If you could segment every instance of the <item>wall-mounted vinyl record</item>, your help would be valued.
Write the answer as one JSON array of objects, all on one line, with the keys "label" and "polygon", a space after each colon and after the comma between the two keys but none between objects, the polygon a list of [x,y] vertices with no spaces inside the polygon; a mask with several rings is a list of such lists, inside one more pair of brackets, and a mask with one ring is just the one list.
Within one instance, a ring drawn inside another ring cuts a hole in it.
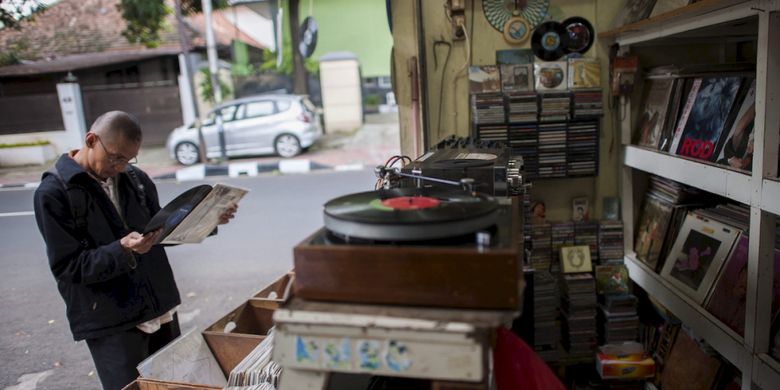
[{"label": "wall-mounted vinyl record", "polygon": [[315,50],[317,42],[318,32],[317,24],[312,16],[306,17],[301,25],[299,36],[300,41],[298,46],[300,54],[305,58],[307,58],[311,56]]},{"label": "wall-mounted vinyl record", "polygon": [[549,21],[541,24],[535,29],[532,36],[531,45],[534,54],[539,58],[545,61],[555,61],[565,54],[564,48],[568,47],[569,43],[568,33],[562,24],[554,21]]},{"label": "wall-mounted vinyl record", "polygon": [[594,42],[594,30],[589,21],[582,17],[574,16],[563,21],[562,24],[568,35],[568,44],[564,48],[565,53],[579,53],[581,54],[587,52]]}]

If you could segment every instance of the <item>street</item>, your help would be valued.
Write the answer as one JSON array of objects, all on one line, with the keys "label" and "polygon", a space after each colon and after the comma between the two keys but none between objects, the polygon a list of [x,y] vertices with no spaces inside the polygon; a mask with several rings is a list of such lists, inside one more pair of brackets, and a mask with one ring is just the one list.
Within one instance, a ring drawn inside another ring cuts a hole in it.
[{"label": "street", "polygon": [[[347,172],[320,172],[303,175],[273,176],[234,179],[214,177],[204,183],[224,182],[249,189],[249,194],[242,200],[236,217],[230,224],[219,227],[219,234],[200,244],[181,245],[167,249],[182,298],[179,314],[183,332],[194,327],[200,331],[244,301],[257,291],[291,268],[293,246],[322,226],[322,203],[339,195],[373,189],[374,177],[370,170]],[[0,244],[4,250],[2,258],[3,282],[0,286],[0,368],[0,389],[101,389],[85,342],[73,343],[65,315],[65,307],[48,266],[43,242],[36,226],[32,210],[33,189],[0,190]],[[185,190],[202,182],[158,182],[162,206]]]}]

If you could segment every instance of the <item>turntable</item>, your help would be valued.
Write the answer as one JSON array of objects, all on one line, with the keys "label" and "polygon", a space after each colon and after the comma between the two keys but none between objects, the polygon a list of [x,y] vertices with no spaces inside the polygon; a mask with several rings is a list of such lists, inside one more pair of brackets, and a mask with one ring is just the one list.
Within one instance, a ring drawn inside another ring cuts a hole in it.
[{"label": "turntable", "polygon": [[325,226],[294,248],[295,272],[294,295],[304,300],[480,309],[499,309],[518,310],[522,301],[522,263],[520,259],[521,221],[520,205],[516,198],[496,198],[454,186],[436,187],[393,188],[347,195],[329,201],[324,208]]},{"label": "turntable", "polygon": [[[451,136],[439,142],[436,147],[418,158],[410,164],[403,168],[404,173],[455,181],[465,178],[470,178],[474,180],[476,191],[494,196],[508,196],[519,195],[522,190],[523,182],[522,178],[523,162],[521,156],[511,156],[509,148],[501,147],[494,142],[488,142]],[[417,185],[412,178],[406,178],[401,186],[409,187]],[[441,187],[438,183],[434,182],[429,185]]]}]

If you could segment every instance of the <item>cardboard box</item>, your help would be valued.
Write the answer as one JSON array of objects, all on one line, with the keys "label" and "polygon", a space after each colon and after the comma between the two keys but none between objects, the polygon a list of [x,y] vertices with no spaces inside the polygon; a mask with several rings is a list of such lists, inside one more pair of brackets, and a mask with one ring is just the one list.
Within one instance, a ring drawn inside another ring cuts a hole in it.
[{"label": "cardboard box", "polygon": [[266,287],[254,294],[249,303],[254,307],[259,308],[276,309],[291,296],[291,290],[295,274],[291,271],[283,275]]},{"label": "cardboard box", "polygon": [[596,362],[596,369],[602,379],[633,379],[650,378],[655,375],[655,361],[650,357],[631,360],[625,359],[618,359],[614,360],[604,353],[598,352]]}]

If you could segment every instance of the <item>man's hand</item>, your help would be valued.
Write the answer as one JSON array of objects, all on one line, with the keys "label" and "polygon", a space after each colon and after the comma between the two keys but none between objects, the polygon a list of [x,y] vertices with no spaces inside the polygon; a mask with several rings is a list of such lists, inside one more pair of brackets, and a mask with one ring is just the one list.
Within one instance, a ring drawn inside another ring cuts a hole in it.
[{"label": "man's hand", "polygon": [[149,251],[154,244],[155,244],[162,232],[162,228],[143,235],[137,232],[131,232],[120,240],[120,243],[123,249],[128,252],[134,252],[139,254],[143,254]]},{"label": "man's hand", "polygon": [[237,204],[233,204],[226,209],[224,213],[219,216],[219,225],[226,224],[231,220],[229,219],[233,219],[237,210],[238,206]]}]

